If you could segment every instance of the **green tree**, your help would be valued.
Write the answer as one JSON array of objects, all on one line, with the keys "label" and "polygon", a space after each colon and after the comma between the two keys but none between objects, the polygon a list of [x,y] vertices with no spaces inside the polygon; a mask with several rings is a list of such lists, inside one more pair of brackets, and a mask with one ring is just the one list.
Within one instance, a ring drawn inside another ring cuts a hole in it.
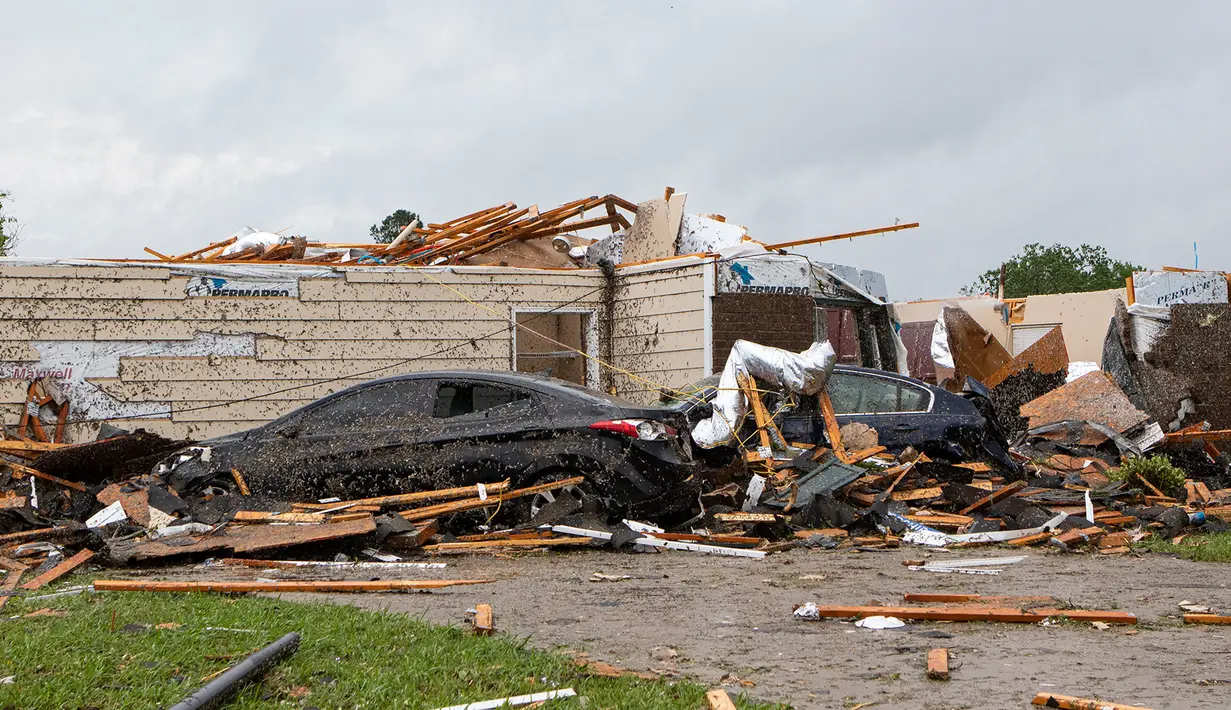
[{"label": "green tree", "polygon": [[[1057,244],[1049,246],[1033,243],[1025,246],[1020,254],[1005,262],[1004,298],[1021,298],[1032,295],[1096,291],[1124,287],[1126,278],[1134,271],[1141,271],[1142,267],[1127,262],[1112,259],[1104,247],[1084,244],[1075,248]],[[963,295],[997,294],[1001,272],[998,267],[983,273],[971,284],[961,289]]]},{"label": "green tree", "polygon": [[370,230],[370,235],[374,243],[390,244],[406,226],[419,219],[418,214],[404,209],[399,209],[385,218],[379,225],[371,225]]},{"label": "green tree", "polygon": [[11,201],[11,193],[0,189],[0,256],[6,256],[11,255],[17,246],[20,228],[16,219],[3,211],[5,200]]}]

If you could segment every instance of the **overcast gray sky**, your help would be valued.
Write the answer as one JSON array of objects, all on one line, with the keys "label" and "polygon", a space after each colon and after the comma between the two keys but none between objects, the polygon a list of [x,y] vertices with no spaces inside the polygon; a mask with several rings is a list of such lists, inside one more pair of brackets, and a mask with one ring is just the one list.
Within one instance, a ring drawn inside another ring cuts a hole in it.
[{"label": "overcast gray sky", "polygon": [[688,211],[722,213],[764,241],[781,241],[910,221],[923,222],[921,229],[824,245],[813,253],[827,260],[881,270],[895,299],[944,297],[1032,241],[1103,244],[1117,257],[1152,266],[1191,266],[1197,240],[1203,267],[1231,269],[1231,241],[1225,234],[1231,183],[1231,2],[719,2],[378,2],[40,3],[0,1],[0,186],[15,193],[10,212],[25,224],[19,255],[138,258],[144,246],[177,253],[223,238],[244,225],[332,240],[365,240],[368,226],[401,206],[439,221],[507,201],[548,207],[586,195],[613,192],[637,201],[660,195],[667,184],[689,193]]}]

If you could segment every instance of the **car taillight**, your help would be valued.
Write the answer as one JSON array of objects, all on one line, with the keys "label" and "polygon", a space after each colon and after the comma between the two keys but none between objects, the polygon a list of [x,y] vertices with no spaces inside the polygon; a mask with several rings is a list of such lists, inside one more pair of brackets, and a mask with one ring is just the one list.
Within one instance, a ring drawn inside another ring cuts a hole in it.
[{"label": "car taillight", "polygon": [[677,430],[658,421],[639,419],[618,419],[620,420],[599,421],[590,425],[590,429],[613,432],[631,438],[648,441],[664,440],[677,434]]}]

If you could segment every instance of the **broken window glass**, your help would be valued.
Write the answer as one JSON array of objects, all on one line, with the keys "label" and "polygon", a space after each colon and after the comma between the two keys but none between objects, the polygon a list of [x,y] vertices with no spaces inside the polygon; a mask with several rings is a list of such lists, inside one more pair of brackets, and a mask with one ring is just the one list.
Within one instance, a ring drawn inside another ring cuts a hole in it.
[{"label": "broken window glass", "polygon": [[834,372],[830,379],[827,388],[836,414],[867,414],[928,411],[929,394],[926,390],[893,379]]},{"label": "broken window glass", "polygon": [[523,408],[531,404],[530,394],[525,391],[482,384],[456,383],[442,383],[438,388],[433,411],[434,418],[450,418],[482,413],[486,416],[503,413],[502,408],[514,406]]}]

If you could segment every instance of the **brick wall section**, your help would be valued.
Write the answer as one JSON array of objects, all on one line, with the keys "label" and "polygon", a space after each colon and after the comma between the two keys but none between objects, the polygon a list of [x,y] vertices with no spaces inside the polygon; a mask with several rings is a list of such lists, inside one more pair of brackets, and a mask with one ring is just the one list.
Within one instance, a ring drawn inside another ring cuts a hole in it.
[{"label": "brick wall section", "polygon": [[713,326],[714,367],[716,372],[721,371],[735,341],[741,339],[797,352],[807,349],[814,341],[814,300],[808,296],[757,294],[726,294],[714,297],[712,302]]}]

